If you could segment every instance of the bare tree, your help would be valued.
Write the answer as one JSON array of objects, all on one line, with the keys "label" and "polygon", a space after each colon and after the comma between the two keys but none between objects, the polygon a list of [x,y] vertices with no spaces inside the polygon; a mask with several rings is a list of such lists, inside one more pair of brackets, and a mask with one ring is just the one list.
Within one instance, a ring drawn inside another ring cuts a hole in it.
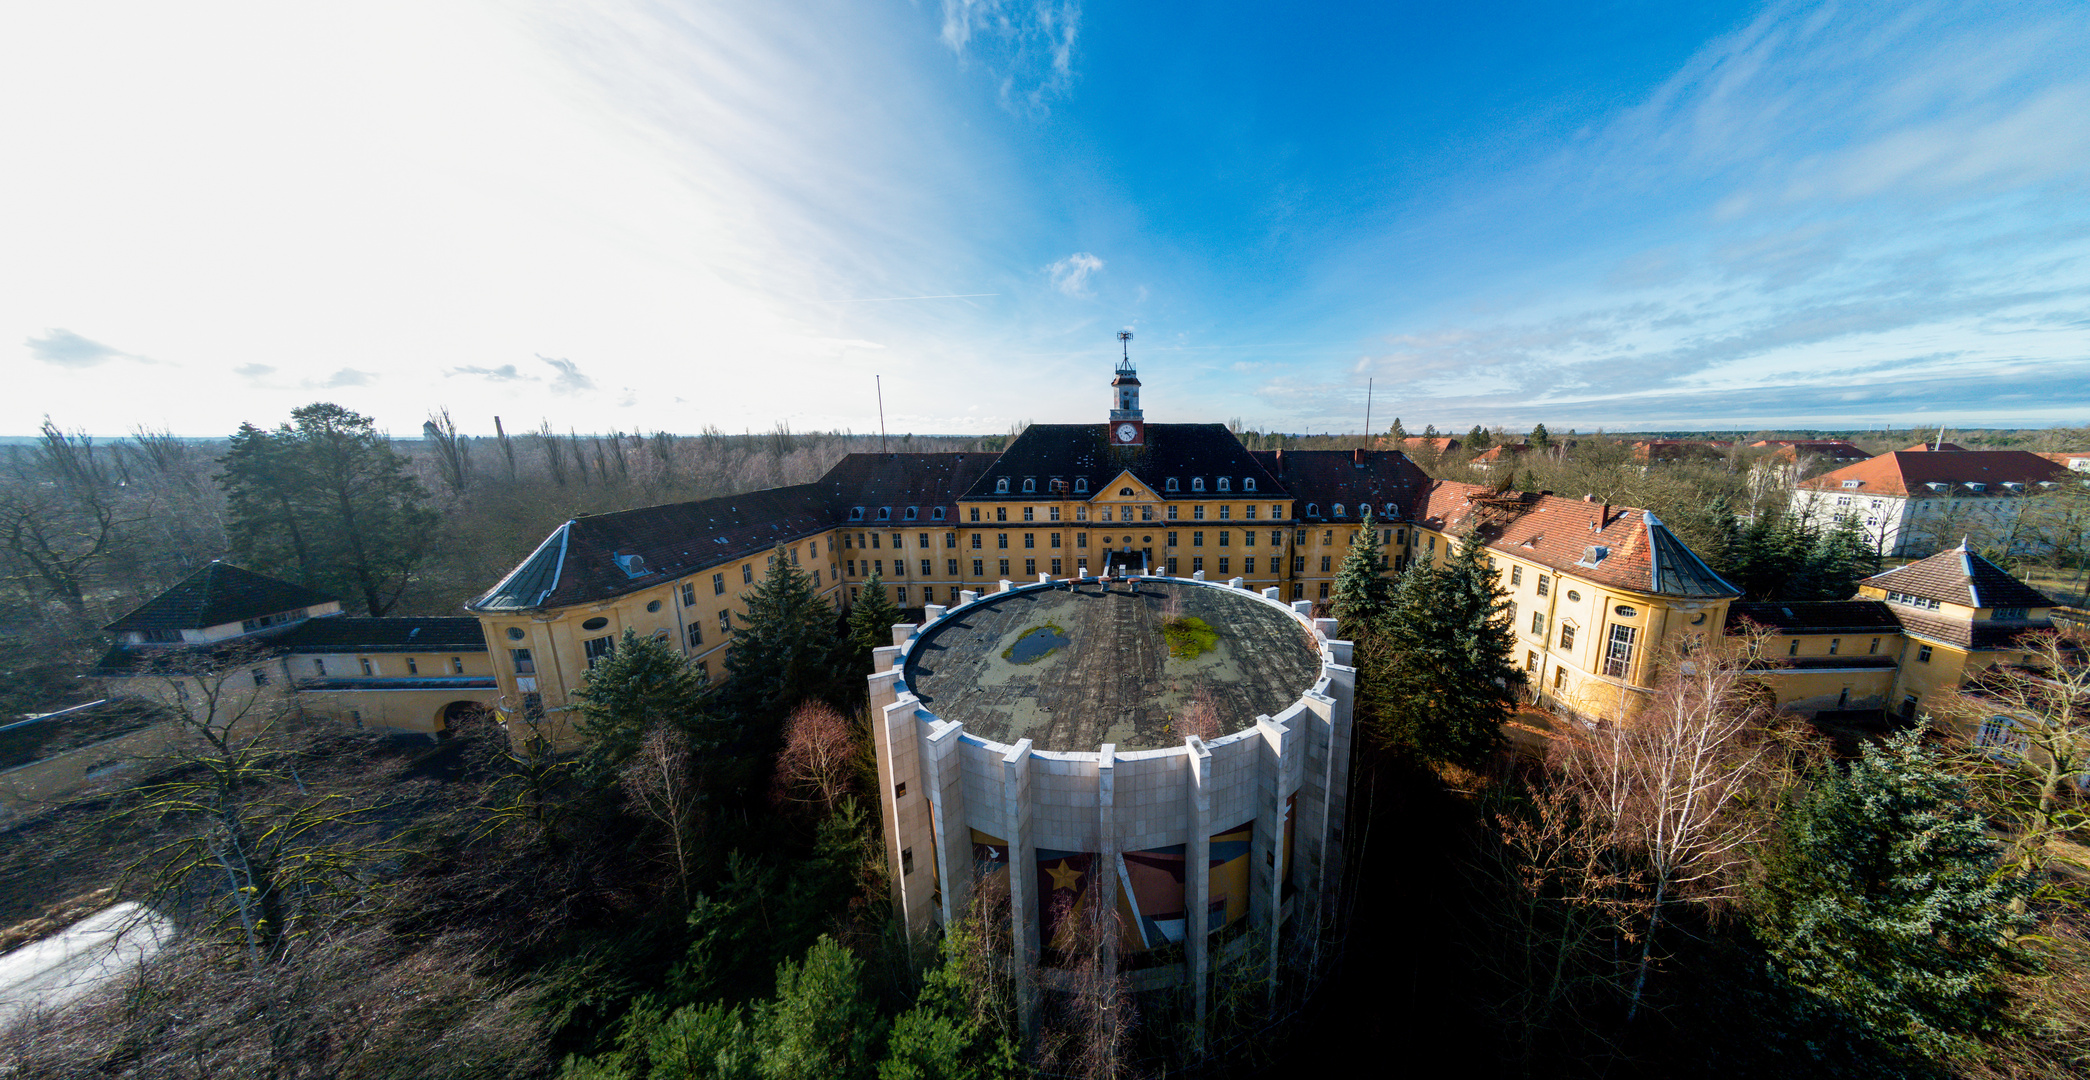
[{"label": "bare tree", "polygon": [[2072,839],[2090,827],[2090,805],[2086,805],[2083,785],[2090,780],[2090,634],[2075,630],[2031,632],[2018,640],[2028,662],[1989,668],[1944,702],[1939,712],[1956,721],[1968,737],[1958,757],[1962,770],[1970,774],[1991,823],[2010,835],[2008,864],[2033,875],[2040,892],[2050,894],[2063,883],[2090,877],[2090,854]]},{"label": "bare tree", "polygon": [[468,436],[461,435],[447,407],[432,413],[423,428],[433,443],[439,475],[455,496],[463,497],[467,492],[471,477],[470,440]]},{"label": "bare tree", "polygon": [[105,461],[96,457],[91,439],[81,434],[63,432],[46,417],[29,468],[16,468],[13,475],[0,481],[0,550],[15,581],[64,604],[76,618],[85,619],[91,571],[110,555],[122,529],[137,520],[141,512],[122,506],[119,490],[107,474]]},{"label": "bare tree", "polygon": [[690,852],[696,829],[697,786],[688,733],[666,725],[657,725],[643,735],[637,752],[622,768],[618,782],[642,810],[666,830],[685,907],[689,902]]},{"label": "bare tree", "polygon": [[1741,885],[1741,871],[1765,837],[1770,815],[1750,812],[1784,773],[1766,726],[1770,713],[1748,670],[1756,650],[1746,638],[1722,637],[1704,643],[1686,638],[1664,650],[1650,699],[1639,714],[1575,732],[1557,748],[1562,779],[1599,831],[1618,926],[1637,947],[1627,992],[1627,1021],[1637,1014],[1655,957],[1656,939],[1672,906],[1682,901],[1709,902],[1730,898]]},{"label": "bare tree", "polygon": [[777,760],[775,781],[778,800],[816,806],[830,814],[852,789],[860,745],[848,722],[833,707],[811,700],[797,708],[785,722],[784,747]]},{"label": "bare tree", "polygon": [[216,913],[210,924],[215,931],[231,931],[253,967],[284,961],[316,927],[357,913],[369,899],[368,867],[388,851],[380,842],[359,835],[384,807],[381,782],[363,786],[309,783],[299,759],[315,750],[324,733],[304,723],[291,704],[268,690],[263,657],[239,649],[210,656],[189,656],[186,670],[169,663],[158,676],[174,730],[162,780],[137,788],[123,814],[163,832],[166,838],[130,869],[132,876],[144,879],[149,903],[159,904],[203,881],[222,881],[222,890],[205,890]]}]

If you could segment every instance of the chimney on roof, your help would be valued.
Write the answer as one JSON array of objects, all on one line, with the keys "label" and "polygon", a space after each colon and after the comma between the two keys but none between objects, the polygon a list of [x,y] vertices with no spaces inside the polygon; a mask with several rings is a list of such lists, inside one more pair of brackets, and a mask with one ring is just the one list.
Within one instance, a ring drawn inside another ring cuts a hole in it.
[{"label": "chimney on roof", "polygon": [[1275,462],[1279,471],[1283,471],[1284,465],[1284,451],[1282,447],[1278,447],[1275,452]]},{"label": "chimney on roof", "polygon": [[1365,464],[1365,450],[1361,447],[1353,448],[1353,465],[1362,468]]}]

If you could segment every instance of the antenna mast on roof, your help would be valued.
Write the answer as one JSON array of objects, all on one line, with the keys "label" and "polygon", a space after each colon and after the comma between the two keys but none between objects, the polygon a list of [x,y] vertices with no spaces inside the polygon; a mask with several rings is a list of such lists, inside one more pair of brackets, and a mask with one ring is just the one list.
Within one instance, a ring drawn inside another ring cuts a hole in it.
[{"label": "antenna mast on roof", "polygon": [[1127,329],[1117,332],[1117,337],[1121,344],[1121,360],[1129,364],[1129,341],[1135,336],[1131,330]]},{"label": "antenna mast on roof", "polygon": [[1941,453],[1946,429],[1942,424],[1935,444],[1933,450]]},{"label": "antenna mast on roof", "polygon": [[886,453],[886,426],[882,404],[882,376],[874,375],[874,387],[876,388],[881,430],[881,453]]},{"label": "antenna mast on roof", "polygon": [[1368,378],[1367,405],[1367,411],[1365,419],[1364,432],[1367,449],[1370,445],[1372,428],[1371,423],[1372,392],[1375,378]]}]

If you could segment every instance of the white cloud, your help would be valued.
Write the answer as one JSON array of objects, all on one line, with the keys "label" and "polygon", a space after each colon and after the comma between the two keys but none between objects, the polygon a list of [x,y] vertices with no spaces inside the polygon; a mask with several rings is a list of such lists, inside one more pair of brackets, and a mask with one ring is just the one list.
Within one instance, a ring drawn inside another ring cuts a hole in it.
[{"label": "white cloud", "polygon": [[1072,0],[943,0],[940,41],[962,59],[978,59],[996,80],[999,99],[1005,108],[1043,112],[1051,100],[1068,92],[1073,80],[1074,52],[1080,29],[1081,3]]},{"label": "white cloud", "polygon": [[538,359],[553,368],[556,373],[549,386],[555,394],[571,394],[595,390],[595,382],[579,370],[578,365],[567,359],[538,356]]},{"label": "white cloud", "polygon": [[1087,284],[1090,276],[1102,270],[1105,264],[1101,259],[1088,252],[1076,252],[1043,268],[1049,274],[1055,288],[1069,297],[1084,298],[1093,295]]},{"label": "white cloud", "polygon": [[114,357],[144,361],[143,357],[137,357],[62,328],[55,328],[46,331],[43,335],[28,338],[25,343],[31,355],[40,361],[66,368],[77,368],[94,366]]}]

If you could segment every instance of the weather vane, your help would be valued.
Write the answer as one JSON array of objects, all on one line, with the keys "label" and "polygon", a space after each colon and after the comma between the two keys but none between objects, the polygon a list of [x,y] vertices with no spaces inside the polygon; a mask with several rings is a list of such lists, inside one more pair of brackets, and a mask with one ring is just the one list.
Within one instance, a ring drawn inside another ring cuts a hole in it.
[{"label": "weather vane", "polygon": [[1121,343],[1121,357],[1129,362],[1129,342],[1134,336],[1132,331],[1128,329],[1117,332],[1117,337]]}]

